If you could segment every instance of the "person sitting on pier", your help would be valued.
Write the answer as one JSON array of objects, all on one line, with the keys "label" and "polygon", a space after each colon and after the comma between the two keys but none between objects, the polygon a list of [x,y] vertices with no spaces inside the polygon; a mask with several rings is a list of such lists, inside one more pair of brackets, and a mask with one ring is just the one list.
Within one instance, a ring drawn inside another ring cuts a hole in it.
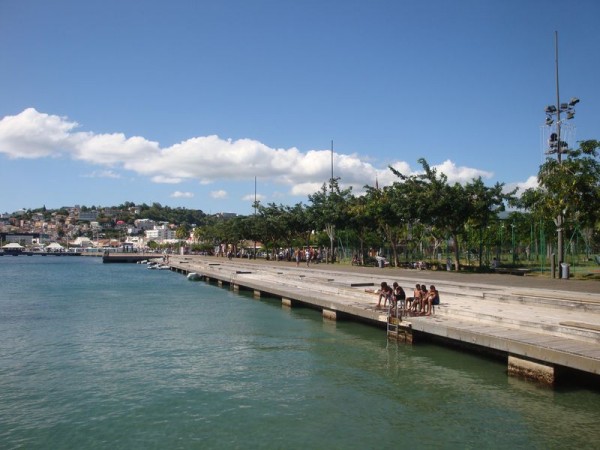
[{"label": "person sitting on pier", "polygon": [[395,311],[399,304],[402,311],[405,310],[406,293],[400,285],[396,281],[393,284],[393,294],[392,298],[393,304],[393,311]]},{"label": "person sitting on pier", "polygon": [[424,315],[431,315],[432,311],[433,305],[438,305],[440,301],[439,297],[439,293],[436,289],[434,285],[431,285],[429,291],[428,291],[424,300]]},{"label": "person sitting on pier", "polygon": [[428,293],[427,287],[423,284],[417,284],[415,288],[415,298],[412,303],[412,309],[413,313],[422,313],[424,309],[424,304],[426,297]]},{"label": "person sitting on pier", "polygon": [[427,298],[428,292],[428,290],[425,284],[421,284],[420,289],[421,289],[420,304],[420,312],[421,314],[424,312],[425,302]]},{"label": "person sitting on pier", "polygon": [[420,288],[420,284],[416,284],[416,285],[413,292],[413,296],[406,299],[406,307],[407,311],[416,311],[416,306],[419,304],[420,300],[421,291]]},{"label": "person sitting on pier", "polygon": [[382,282],[381,283],[381,287],[379,291],[379,296],[378,301],[377,308],[381,308],[381,303],[382,297],[384,300],[384,304],[383,306],[385,307],[388,300],[392,302],[393,293],[392,288],[387,284],[388,283],[384,281]]}]

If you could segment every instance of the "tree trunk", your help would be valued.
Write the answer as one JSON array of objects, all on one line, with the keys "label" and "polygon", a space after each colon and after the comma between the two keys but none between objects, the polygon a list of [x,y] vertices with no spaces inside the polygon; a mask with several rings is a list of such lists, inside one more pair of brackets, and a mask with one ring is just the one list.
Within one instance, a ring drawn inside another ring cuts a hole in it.
[{"label": "tree trunk", "polygon": [[361,265],[364,265],[364,240],[362,239],[360,239],[360,253],[359,260]]},{"label": "tree trunk", "polygon": [[455,247],[455,266],[457,271],[460,271],[460,251],[459,244],[458,235],[454,234],[451,236],[453,236]]},{"label": "tree trunk", "polygon": [[[335,230],[335,225],[326,225],[325,229],[328,236],[330,240],[330,253],[328,257],[329,258],[331,258],[331,263],[335,262],[334,261],[333,254],[334,256],[334,250]],[[328,262],[330,261],[325,261]]]}]

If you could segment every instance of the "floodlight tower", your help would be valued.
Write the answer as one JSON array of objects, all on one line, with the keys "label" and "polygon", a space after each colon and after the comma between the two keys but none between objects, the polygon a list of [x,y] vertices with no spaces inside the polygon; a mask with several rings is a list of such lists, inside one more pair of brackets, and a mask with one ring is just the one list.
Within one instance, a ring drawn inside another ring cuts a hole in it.
[{"label": "floodlight tower", "polygon": [[[562,140],[561,135],[561,129],[564,119],[561,118],[561,112],[567,120],[573,119],[575,115],[575,106],[580,100],[574,96],[568,103],[560,103],[559,82],[558,47],[558,32],[555,30],[555,66],[556,88],[556,105],[549,105],[545,107],[546,119],[545,124],[550,127],[554,125],[556,129],[550,135],[548,146],[547,154],[557,154],[558,163],[561,164],[562,160],[562,154],[569,153],[568,143]],[[561,265],[564,260],[564,249],[563,228],[564,218],[562,210],[556,218],[557,231],[558,263],[560,277],[562,277]]]}]

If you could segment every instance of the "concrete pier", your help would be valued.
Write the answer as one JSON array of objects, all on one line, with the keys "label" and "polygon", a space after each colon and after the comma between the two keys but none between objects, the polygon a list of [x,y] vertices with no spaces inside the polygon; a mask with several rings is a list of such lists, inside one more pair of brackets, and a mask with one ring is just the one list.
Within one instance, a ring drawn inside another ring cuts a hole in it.
[{"label": "concrete pier", "polygon": [[322,311],[325,320],[355,320],[385,329],[389,327],[386,311],[376,308],[377,296],[369,292],[382,281],[398,282],[410,296],[414,283],[435,284],[440,293],[441,304],[436,307],[434,315],[406,317],[397,324],[394,339],[408,343],[429,339],[506,357],[508,374],[533,379],[550,385],[556,381],[555,370],[568,373],[584,372],[600,376],[600,283],[518,277],[505,274],[476,275],[396,269],[382,269],[320,264],[309,267],[296,267],[295,263],[261,261],[192,256],[171,256],[170,265],[172,270],[182,273],[196,272],[211,280],[253,291],[256,298],[263,296],[280,297],[284,306],[303,304]]}]

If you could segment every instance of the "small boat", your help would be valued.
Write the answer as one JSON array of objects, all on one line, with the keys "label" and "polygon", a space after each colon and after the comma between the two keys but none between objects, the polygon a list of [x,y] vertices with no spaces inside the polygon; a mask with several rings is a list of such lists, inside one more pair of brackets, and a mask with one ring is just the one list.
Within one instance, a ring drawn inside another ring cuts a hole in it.
[{"label": "small boat", "polygon": [[187,274],[187,279],[191,281],[200,281],[201,279],[201,275],[195,272],[191,272]]}]

